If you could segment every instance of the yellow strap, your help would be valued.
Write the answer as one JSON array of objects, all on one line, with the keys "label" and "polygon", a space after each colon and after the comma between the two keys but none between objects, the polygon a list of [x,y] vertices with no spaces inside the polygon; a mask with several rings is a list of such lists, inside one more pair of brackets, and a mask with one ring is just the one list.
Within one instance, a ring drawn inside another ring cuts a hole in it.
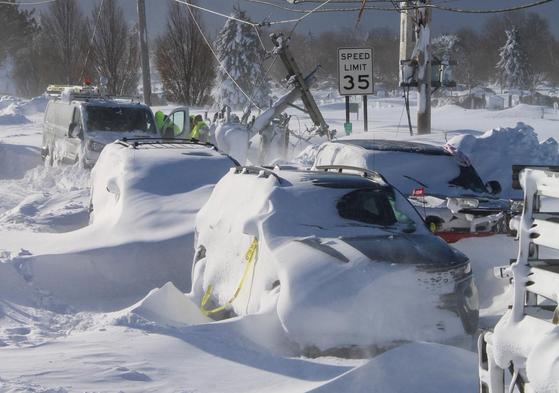
[{"label": "yellow strap", "polygon": [[232,297],[223,305],[210,310],[207,310],[205,307],[208,301],[211,296],[213,290],[213,286],[209,285],[204,294],[202,298],[200,309],[204,315],[208,316],[224,310],[236,299],[242,289],[244,282],[253,263],[254,259],[258,246],[258,241],[256,237],[252,242],[247,251],[245,255],[246,264],[242,275],[236,290]]}]

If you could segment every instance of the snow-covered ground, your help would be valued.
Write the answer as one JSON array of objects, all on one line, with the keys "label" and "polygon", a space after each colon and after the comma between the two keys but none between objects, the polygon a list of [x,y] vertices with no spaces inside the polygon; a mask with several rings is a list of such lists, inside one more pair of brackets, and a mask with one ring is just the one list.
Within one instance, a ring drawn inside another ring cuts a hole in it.
[{"label": "snow-covered ground", "polygon": [[[220,322],[209,322],[187,298],[170,283],[154,291],[130,283],[149,282],[168,266],[184,263],[187,270],[191,260],[177,261],[177,253],[160,253],[166,247],[192,247],[181,242],[193,241],[187,234],[193,224],[194,214],[175,200],[161,210],[167,215],[174,208],[177,214],[164,230],[181,236],[159,236],[157,227],[150,227],[154,236],[137,249],[119,248],[126,235],[137,234],[146,217],[136,223],[131,219],[116,235],[115,226],[92,228],[89,223],[90,172],[72,167],[45,167],[40,159],[42,113],[11,104],[0,108],[0,392],[138,391],[207,392],[221,391],[336,392],[343,391],[396,393],[414,391],[438,393],[447,392],[474,392],[477,388],[477,357],[473,344],[465,349],[429,343],[408,343],[369,359],[343,359],[331,357],[307,358],[293,351],[285,342],[267,341],[268,320],[262,315],[250,315]],[[547,108],[542,119],[541,108],[523,105],[502,111],[470,110],[449,106],[433,109],[433,134],[410,137],[401,98],[370,99],[369,132],[363,133],[362,121],[353,120],[353,137],[420,140],[439,144],[456,137],[465,144],[467,134],[478,138],[488,130],[516,126],[519,121],[532,127],[540,143],[559,134],[559,115]],[[454,245],[470,258],[480,294],[481,327],[492,327],[510,303],[506,281],[493,280],[492,267],[504,264],[516,256],[516,243],[510,236],[465,239]],[[327,122],[342,135],[345,119],[342,101],[322,106]],[[302,132],[309,121],[300,115],[290,121],[293,128]],[[504,148],[500,153],[507,166],[514,161]],[[161,203],[171,202],[173,196],[161,195]],[[95,286],[100,277],[104,279],[104,286]],[[514,151],[517,157],[531,150]],[[482,169],[491,175],[491,164]],[[188,195],[178,194],[188,204]],[[543,149],[553,149],[551,141]],[[207,192],[201,192],[199,198],[207,197]]]}]

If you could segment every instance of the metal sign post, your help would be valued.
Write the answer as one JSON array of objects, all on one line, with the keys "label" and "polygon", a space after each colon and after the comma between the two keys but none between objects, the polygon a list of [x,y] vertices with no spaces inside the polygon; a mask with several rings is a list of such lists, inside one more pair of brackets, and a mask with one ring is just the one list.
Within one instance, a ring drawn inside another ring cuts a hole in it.
[{"label": "metal sign post", "polygon": [[[364,130],[368,131],[367,95],[371,95],[374,93],[373,74],[373,50],[370,48],[338,48],[338,86],[340,95],[346,96],[346,124],[350,123],[349,118],[349,96],[354,95],[359,95],[363,96],[364,109]],[[351,129],[351,125],[345,125],[346,130]]]}]

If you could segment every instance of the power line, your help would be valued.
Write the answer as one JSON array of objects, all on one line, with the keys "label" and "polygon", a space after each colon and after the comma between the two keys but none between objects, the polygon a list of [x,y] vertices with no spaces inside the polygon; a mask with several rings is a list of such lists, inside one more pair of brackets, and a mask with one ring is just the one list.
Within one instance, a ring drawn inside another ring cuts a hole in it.
[{"label": "power line", "polygon": [[80,78],[81,80],[84,76],[87,65],[90,52],[94,42],[97,28],[100,18],[101,12],[103,8],[104,0],[101,0],[101,1],[97,15],[96,20],[92,34],[92,37],[89,43],[88,48],[85,59],[84,66],[83,66]]},{"label": "power line", "polygon": [[[465,9],[450,7],[438,4],[428,4],[400,7],[386,7],[367,5],[363,7],[341,8],[330,8],[320,9],[312,12],[319,12],[323,13],[330,12],[358,12],[363,9],[367,10],[388,11],[399,11],[413,10],[421,8],[430,8],[448,12],[478,14],[488,14],[510,12],[529,8],[542,5],[553,1],[555,0],[540,0],[535,2],[516,6],[503,8],[482,10],[478,9]],[[297,13],[305,13],[309,10],[285,6],[271,2],[267,0],[247,0],[251,2],[270,6],[284,10]],[[359,1],[355,0],[353,1],[343,1],[340,3],[355,3]],[[340,2],[334,0],[334,4]],[[372,2],[368,0],[367,3]]]},{"label": "power line", "polygon": [[240,86],[237,82],[228,71],[220,60],[215,51],[213,47],[207,38],[201,27],[198,22],[191,8],[191,4],[187,2],[179,0],[174,0],[180,3],[186,5],[191,17],[203,39],[213,55],[216,60],[220,66],[224,71],[229,78],[239,90],[249,101],[252,104],[261,111],[263,111]]},{"label": "power line", "polygon": [[4,1],[0,1],[0,5],[24,5],[22,6],[31,5],[39,5],[51,3],[55,2],[57,0],[42,0],[44,1],[26,2],[16,2]]}]

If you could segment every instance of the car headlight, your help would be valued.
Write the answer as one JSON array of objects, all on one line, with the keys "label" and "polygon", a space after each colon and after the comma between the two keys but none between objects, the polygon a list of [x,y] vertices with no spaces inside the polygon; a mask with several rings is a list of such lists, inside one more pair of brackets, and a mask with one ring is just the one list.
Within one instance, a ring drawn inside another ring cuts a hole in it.
[{"label": "car headlight", "polygon": [[479,200],[478,200],[474,198],[448,198],[447,205],[452,211],[457,210],[465,208],[477,208],[479,205]]},{"label": "car headlight", "polygon": [[97,152],[101,152],[104,147],[106,145],[95,141],[90,141],[89,146],[90,150]]}]

